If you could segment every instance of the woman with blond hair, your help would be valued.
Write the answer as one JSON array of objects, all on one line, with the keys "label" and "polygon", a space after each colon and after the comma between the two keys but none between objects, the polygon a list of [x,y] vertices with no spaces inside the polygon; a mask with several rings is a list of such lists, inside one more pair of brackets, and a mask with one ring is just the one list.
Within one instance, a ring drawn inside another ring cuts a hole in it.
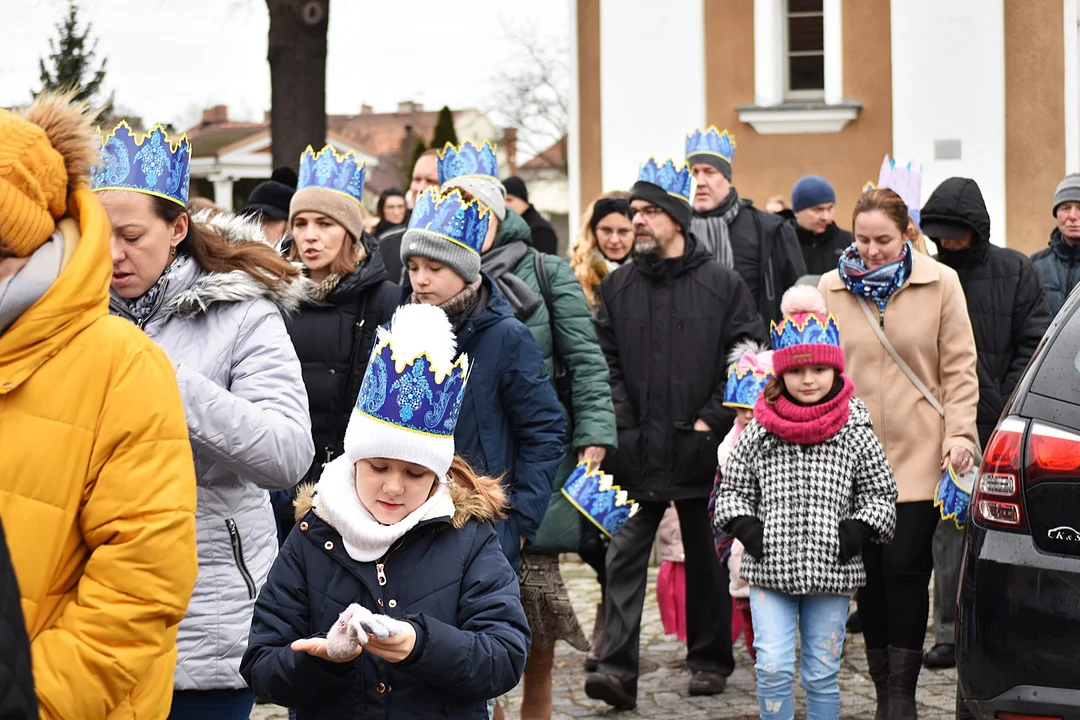
[{"label": "woman with blond hair", "polygon": [[582,217],[579,235],[571,256],[570,264],[581,284],[590,307],[595,313],[599,303],[599,286],[605,276],[620,266],[629,258],[633,245],[633,227],[629,218],[629,193],[622,191],[612,191],[600,196],[587,208]]}]

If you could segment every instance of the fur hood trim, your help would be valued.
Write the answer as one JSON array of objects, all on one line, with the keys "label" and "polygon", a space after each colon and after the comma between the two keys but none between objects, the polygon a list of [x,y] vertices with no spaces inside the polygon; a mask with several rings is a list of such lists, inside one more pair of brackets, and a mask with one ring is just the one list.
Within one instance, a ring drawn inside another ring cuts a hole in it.
[{"label": "fur hood trim", "polygon": [[[504,489],[497,479],[486,477],[479,477],[474,485],[469,487],[452,481],[449,487],[455,510],[452,523],[455,529],[461,529],[471,520],[495,522],[506,517],[507,504]],[[313,509],[318,517],[326,521],[328,520],[315,501],[315,484],[306,483],[299,486],[294,504],[294,516],[297,522]]]},{"label": "fur hood trim", "polygon": [[[226,273],[207,273],[198,278],[190,287],[169,300],[166,310],[174,315],[185,318],[193,317],[205,312],[214,303],[233,303],[264,298],[272,302],[285,314],[293,314],[307,298],[313,284],[311,280],[301,275],[286,279],[269,286],[247,272],[236,270]],[[255,242],[265,245],[265,235],[257,217],[244,217],[226,212],[204,210],[193,214],[192,219],[203,231],[213,233],[231,244]]]}]

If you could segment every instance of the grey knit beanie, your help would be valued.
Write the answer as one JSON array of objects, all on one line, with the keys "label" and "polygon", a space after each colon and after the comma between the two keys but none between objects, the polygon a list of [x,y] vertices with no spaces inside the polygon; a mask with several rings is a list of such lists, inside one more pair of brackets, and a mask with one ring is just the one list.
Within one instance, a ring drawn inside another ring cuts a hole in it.
[{"label": "grey knit beanie", "polygon": [[409,228],[405,233],[401,243],[400,256],[403,264],[407,267],[409,258],[416,256],[424,257],[449,267],[468,283],[473,283],[480,274],[481,259],[479,254],[462,244],[452,241],[441,235],[426,230]]},{"label": "grey knit beanie", "polygon": [[1055,216],[1060,205],[1067,202],[1080,202],[1080,173],[1074,173],[1066,176],[1058,185],[1056,189],[1054,198],[1053,215]]},{"label": "grey knit beanie", "polygon": [[476,175],[466,175],[446,180],[441,189],[445,192],[454,187],[459,187],[469,192],[478,200],[492,210],[500,222],[506,219],[506,190],[502,183],[495,177]]}]

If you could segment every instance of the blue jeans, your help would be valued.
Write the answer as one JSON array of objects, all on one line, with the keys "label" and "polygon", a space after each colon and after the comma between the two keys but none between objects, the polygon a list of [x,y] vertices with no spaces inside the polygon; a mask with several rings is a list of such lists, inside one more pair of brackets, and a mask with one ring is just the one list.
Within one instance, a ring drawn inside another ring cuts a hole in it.
[{"label": "blue jeans", "polygon": [[248,720],[255,702],[255,695],[251,690],[245,689],[232,690],[190,691],[174,691],[171,708],[168,720]]},{"label": "blue jeans", "polygon": [[838,720],[840,712],[840,696],[838,678],[845,635],[845,624],[850,601],[850,597],[835,595],[814,595],[794,596],[753,586],[750,593],[756,653],[757,692],[761,718],[765,720],[794,720],[793,686],[796,652],[796,628],[801,632],[801,679],[807,694],[807,720]]}]

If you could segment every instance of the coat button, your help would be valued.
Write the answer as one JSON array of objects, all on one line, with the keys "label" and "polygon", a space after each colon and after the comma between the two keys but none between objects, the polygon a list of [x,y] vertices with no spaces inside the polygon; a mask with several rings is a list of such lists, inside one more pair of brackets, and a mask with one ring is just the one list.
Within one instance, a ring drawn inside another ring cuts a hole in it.
[{"label": "coat button", "polygon": [[336,370],[332,368],[329,371],[330,376],[331,375],[335,375],[336,374]]},{"label": "coat button", "polygon": [[334,546],[334,544],[332,541],[328,541],[324,544],[324,548],[328,551],[332,550]]},{"label": "coat button", "polygon": [[376,689],[379,694],[383,694],[387,692],[387,686],[383,683],[379,683],[376,688]]},{"label": "coat button", "polygon": [[395,608],[397,605],[397,601],[394,599],[390,599],[388,603],[389,608]]},{"label": "coat button", "polygon": [[307,531],[309,527],[308,523],[305,521],[300,523],[299,527],[302,532],[306,532]]}]

